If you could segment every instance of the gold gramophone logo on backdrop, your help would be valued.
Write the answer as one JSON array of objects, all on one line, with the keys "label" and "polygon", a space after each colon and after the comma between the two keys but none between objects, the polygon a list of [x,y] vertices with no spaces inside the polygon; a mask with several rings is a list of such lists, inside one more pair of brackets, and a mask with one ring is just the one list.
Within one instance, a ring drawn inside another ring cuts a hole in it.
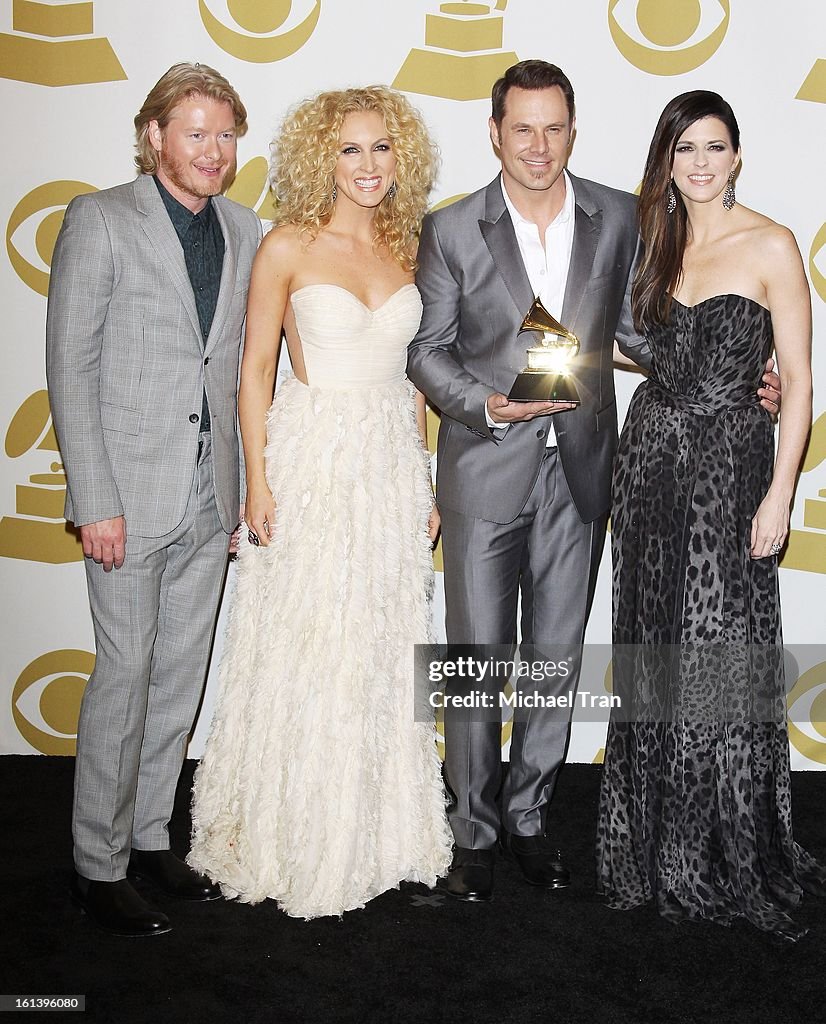
[{"label": "gold gramophone logo on backdrop", "polygon": [[730,17],[730,0],[610,0],[608,7],[609,30],[615,44],[625,58],[637,68],[650,74],[665,76],[684,74],[701,66],[717,51],[727,33]]},{"label": "gold gramophone logo on backdrop", "polygon": [[76,753],[77,730],[81,700],[95,661],[94,655],[84,650],[66,649],[49,652],[34,660],[21,673],[13,688],[11,702],[13,719],[22,737],[34,748],[44,754],[72,756]]},{"label": "gold gramophone logo on backdrop", "polygon": [[78,0],[69,3],[50,0],[12,0],[12,33],[0,33],[0,77],[13,80],[55,87],[82,84],[126,80],[127,76],[107,38],[93,36],[93,0]]},{"label": "gold gramophone logo on backdrop", "polygon": [[[77,195],[97,191],[96,186],[80,181],[65,180],[51,182],[38,186],[23,197],[15,207],[10,216],[6,231],[6,243],[9,259],[16,273],[26,285],[43,296],[47,295],[51,262],[56,241],[62,224],[66,206]],[[39,213],[43,215],[38,223],[28,223]]]},{"label": "gold gramophone logo on backdrop", "polygon": [[[257,63],[272,63],[293,55],[307,42],[317,25],[321,10],[321,0],[208,0],[197,0],[203,24],[213,41],[227,53],[242,60]],[[230,27],[226,21],[232,21],[237,27]]]},{"label": "gold gramophone logo on backdrop", "polygon": [[818,59],[815,63],[797,94],[795,98],[815,102],[826,103],[826,60]]},{"label": "gold gramophone logo on backdrop", "polygon": [[393,83],[395,88],[409,92],[458,100],[488,99],[494,81],[519,59],[515,53],[503,50],[503,13],[508,0],[494,0],[486,4],[459,0],[440,4],[438,13],[426,14],[425,37],[426,49],[412,48]]},{"label": "gold gramophone logo on backdrop", "polygon": [[[63,515],[67,481],[61,462],[54,460],[49,463],[49,472],[34,472],[27,481],[16,486],[15,516],[4,516],[0,522],[0,556],[4,557],[55,564],[82,560],[83,554],[76,532],[67,528]],[[25,400],[13,417],[5,437],[5,454],[10,459],[17,459],[32,452],[59,453],[46,390],[39,390]]]},{"label": "gold gramophone logo on backdrop", "polygon": [[[788,542],[780,563],[785,568],[826,574],[826,488],[820,488],[817,497],[803,499],[803,530],[790,530]],[[797,504],[800,504],[806,474],[813,471],[826,461],[826,412],[818,417],[813,426],[805,459],[802,465]]]}]

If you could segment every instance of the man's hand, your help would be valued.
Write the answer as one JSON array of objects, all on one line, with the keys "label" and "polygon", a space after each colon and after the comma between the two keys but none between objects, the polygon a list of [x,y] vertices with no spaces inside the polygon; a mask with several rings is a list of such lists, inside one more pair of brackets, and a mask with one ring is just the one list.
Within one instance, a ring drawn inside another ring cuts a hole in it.
[{"label": "man's hand", "polygon": [[230,536],[229,549],[229,555],[232,560],[237,556],[241,529],[243,528],[245,515],[245,505],[242,501],[240,505],[238,524]]},{"label": "man's hand", "polygon": [[757,393],[761,400],[761,404],[775,419],[779,413],[781,401],[781,385],[779,376],[774,370],[774,361],[770,358],[767,362],[765,372],[762,379],[764,386],[759,388]]},{"label": "man's hand", "polygon": [[487,398],[487,408],[490,418],[495,422],[508,423],[531,420],[539,416],[549,415],[553,413],[572,409],[576,407],[574,403],[562,402],[511,402],[504,394],[496,393]]},{"label": "man's hand", "polygon": [[110,572],[113,567],[119,569],[125,560],[126,544],[126,527],[124,515],[81,526],[80,531],[84,556],[102,565],[105,572]]}]

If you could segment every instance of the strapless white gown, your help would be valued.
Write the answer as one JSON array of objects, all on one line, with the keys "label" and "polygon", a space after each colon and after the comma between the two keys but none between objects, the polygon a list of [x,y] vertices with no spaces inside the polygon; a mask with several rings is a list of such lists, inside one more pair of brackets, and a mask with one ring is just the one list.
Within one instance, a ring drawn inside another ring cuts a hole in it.
[{"label": "strapless white gown", "polygon": [[190,864],[221,884],[224,894],[251,903],[273,897],[289,915],[306,918],[342,914],[406,880],[433,885],[449,866],[451,843],[433,724],[413,720],[413,645],[430,641],[431,548],[427,533],[431,496],[428,456],[416,430],[413,390],[405,375],[406,349],[420,322],[421,302],[414,284],[403,287],[374,312],[339,286],[319,284],[298,289],[291,298],[310,386],[290,377],[279,388],[267,418],[266,473],[277,507],[272,544],[255,549],[243,537],[211,731],[195,779]]}]

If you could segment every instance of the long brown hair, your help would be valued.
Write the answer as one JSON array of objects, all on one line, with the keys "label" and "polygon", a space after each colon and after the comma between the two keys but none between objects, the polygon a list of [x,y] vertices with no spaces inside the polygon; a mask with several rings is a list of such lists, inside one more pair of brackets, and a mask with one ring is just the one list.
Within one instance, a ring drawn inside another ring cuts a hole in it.
[{"label": "long brown hair", "polygon": [[655,324],[664,323],[669,315],[672,295],[680,278],[687,239],[687,217],[685,204],[675,188],[676,208],[672,214],[667,213],[668,193],[676,144],[685,131],[695,122],[707,117],[716,117],[726,125],[735,152],[740,148],[740,131],[731,106],[715,92],[696,90],[677,96],[667,104],[660,117],[650,146],[641,187],[638,208],[639,227],[644,247],[644,255],[635,275],[632,291],[632,312],[637,330],[643,332]]}]

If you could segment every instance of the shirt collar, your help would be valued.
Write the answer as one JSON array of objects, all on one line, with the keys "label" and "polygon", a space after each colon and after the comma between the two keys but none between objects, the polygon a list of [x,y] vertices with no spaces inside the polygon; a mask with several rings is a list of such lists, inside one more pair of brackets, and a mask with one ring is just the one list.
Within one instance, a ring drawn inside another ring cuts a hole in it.
[{"label": "shirt collar", "polygon": [[[566,170],[562,169],[566,187],[565,198],[561,210],[549,227],[557,227],[568,223],[574,215],[575,205],[575,197],[573,184]],[[535,230],[536,225],[521,215],[513,203],[506,189],[503,177],[500,174],[500,183],[505,203],[515,227],[520,226],[528,226]]]},{"label": "shirt collar", "polygon": [[199,214],[195,214],[173,197],[160,181],[157,176],[153,174],[153,179],[158,189],[160,196],[176,230],[186,232],[197,217],[207,228],[211,223],[213,212],[212,198],[208,196],[206,205]]}]

